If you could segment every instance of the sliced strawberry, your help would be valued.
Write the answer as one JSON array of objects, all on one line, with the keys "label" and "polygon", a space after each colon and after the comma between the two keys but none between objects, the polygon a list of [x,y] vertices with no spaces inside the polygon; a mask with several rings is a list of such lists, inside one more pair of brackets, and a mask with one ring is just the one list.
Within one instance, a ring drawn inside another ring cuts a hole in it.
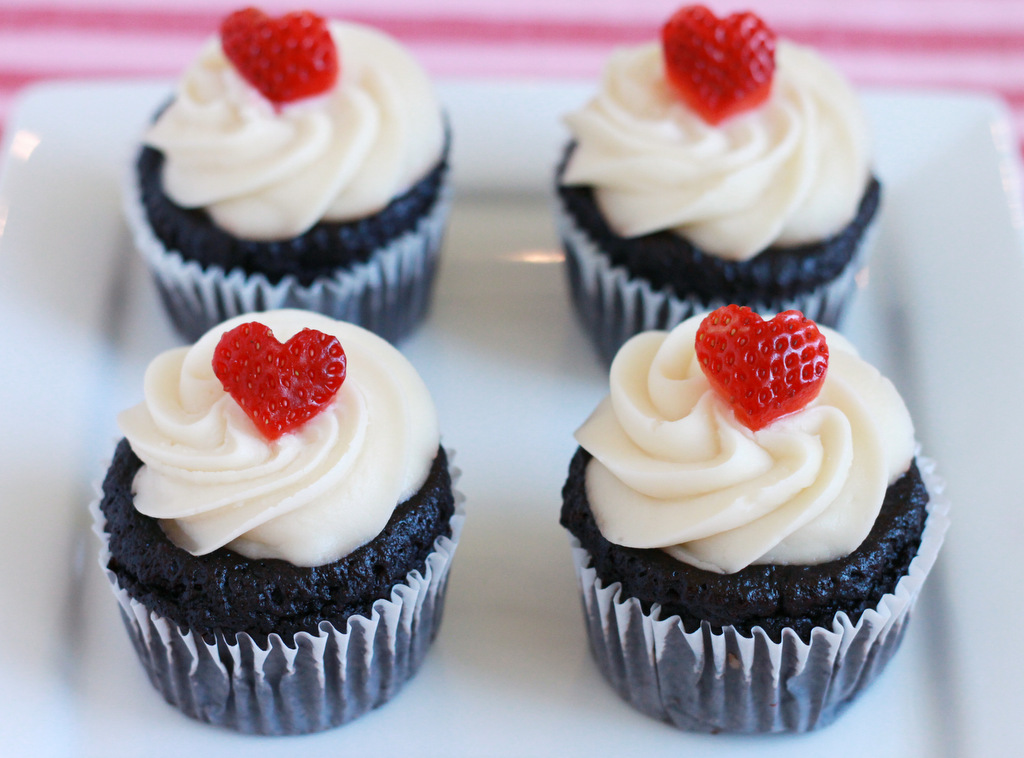
[{"label": "sliced strawberry", "polygon": [[667,78],[680,97],[708,123],[715,125],[736,114],[755,108],[769,97],[775,66],[774,55],[776,43],[775,32],[752,12],[736,13],[721,19],[703,5],[681,7],[668,21],[662,29],[662,44]]},{"label": "sliced strawberry", "polygon": [[314,329],[304,329],[282,345],[268,327],[258,322],[248,322],[232,329],[223,334],[215,350],[212,363],[215,374],[224,388],[246,413],[265,437],[273,441],[285,433],[294,431],[323,410],[333,399],[345,379],[347,362],[346,356],[337,338]]},{"label": "sliced strawberry", "polygon": [[288,103],[328,91],[336,82],[339,70],[338,52],[325,20],[309,11],[292,12],[274,19],[255,8],[249,7],[231,14],[221,23],[220,34],[223,51],[242,77],[275,104]]},{"label": "sliced strawberry", "polygon": [[713,389],[729,402],[740,422],[755,431],[786,415],[802,409],[818,395],[826,375],[829,355],[826,341],[814,322],[795,310],[786,311],[767,321],[747,307],[729,305],[718,309],[705,317],[697,331],[695,344],[698,360]]}]

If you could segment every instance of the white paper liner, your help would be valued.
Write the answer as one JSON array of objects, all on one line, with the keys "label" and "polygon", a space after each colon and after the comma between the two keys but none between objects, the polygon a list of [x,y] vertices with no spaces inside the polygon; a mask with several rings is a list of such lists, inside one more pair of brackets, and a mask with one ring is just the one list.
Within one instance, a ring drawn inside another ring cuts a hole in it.
[{"label": "white paper liner", "polygon": [[[573,303],[599,354],[609,365],[622,344],[637,333],[650,330],[668,330],[691,316],[731,304],[732,300],[721,298],[704,299],[695,295],[680,298],[671,287],[656,289],[646,280],[632,277],[624,267],[612,265],[611,259],[575,221],[559,201],[555,210],[557,229],[566,252],[566,266]],[[853,257],[838,277],[804,293],[788,298],[737,303],[764,315],[796,308],[816,322],[829,326],[838,326],[846,306],[857,287],[857,275],[867,261],[877,233],[877,225],[873,218],[864,231]]]},{"label": "white paper liner", "polygon": [[273,284],[262,273],[248,274],[238,268],[226,273],[220,266],[204,267],[194,260],[186,260],[179,251],[167,249],[151,230],[142,201],[134,162],[124,180],[123,210],[135,244],[152,273],[165,306],[177,330],[187,341],[194,341],[218,323],[240,314],[282,308],[296,308],[314,311],[367,328],[394,343],[410,333],[427,313],[453,193],[448,170],[433,207],[412,229],[390,241],[365,261],[303,286],[292,274]]},{"label": "white paper liner", "polygon": [[320,622],[318,634],[296,632],[291,645],[275,633],[268,636],[265,649],[243,632],[230,641],[219,631],[213,643],[145,607],[120,587],[115,573],[107,568],[110,558],[106,519],[100,508],[101,493],[90,505],[94,531],[102,542],[98,560],[117,599],[128,635],[152,683],[168,702],[195,719],[246,733],[270,735],[292,735],[320,731],[341,725],[390,700],[417,671],[440,626],[449,572],[465,518],[464,497],[455,487],[461,471],[449,463],[456,509],[450,521],[451,537],[438,536],[422,571],[414,570],[392,589],[390,598],[375,601],[370,617],[355,615],[348,618],[343,631],[326,621]]},{"label": "white paper liner", "polygon": [[807,644],[792,629],[786,629],[776,643],[758,626],[748,638],[729,626],[716,634],[707,622],[690,634],[685,631],[678,615],[661,620],[658,603],[646,614],[637,599],[624,596],[619,582],[604,586],[591,565],[591,557],[574,536],[570,538],[591,650],[605,678],[625,700],[646,714],[689,731],[751,733],[808,731],[832,722],[881,671],[899,646],[912,608],[935,561],[949,523],[949,506],[931,460],[916,458],[930,497],[927,520],[918,552],[894,590],[853,624],[845,612],[836,613],[831,630],[815,627]]}]

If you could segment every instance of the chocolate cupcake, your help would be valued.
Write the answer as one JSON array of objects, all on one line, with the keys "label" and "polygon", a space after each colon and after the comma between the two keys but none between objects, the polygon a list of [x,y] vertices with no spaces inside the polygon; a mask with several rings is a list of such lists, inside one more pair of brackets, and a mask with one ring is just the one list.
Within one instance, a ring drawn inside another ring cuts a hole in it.
[{"label": "chocolate cupcake", "polygon": [[[163,617],[209,641],[246,634],[264,648],[271,633],[290,640],[300,631],[316,637],[322,620],[342,630],[351,616],[371,617],[376,601],[389,599],[393,587],[413,571],[422,572],[438,538],[450,538],[454,501],[445,450],[440,449],[420,490],[398,504],[384,528],[373,539],[343,557],[320,566],[297,566],[283,559],[251,559],[228,548],[195,556],[174,544],[161,528],[158,520],[140,513],[134,506],[132,483],[142,464],[126,440],[120,440],[104,482],[100,509],[106,522],[111,557],[106,566],[130,596]],[[214,596],[220,599],[216,606],[209,602]],[[433,634],[426,634],[423,641],[431,641]],[[441,622],[437,613],[432,627]]]},{"label": "chocolate cupcake", "polygon": [[895,389],[838,334],[791,311],[766,322],[746,308],[731,306],[685,321],[670,332],[646,332],[625,343],[611,366],[611,392],[577,433],[579,444],[563,492],[561,522],[571,534],[591,648],[604,675],[623,698],[644,712],[687,730],[746,732],[806,731],[830,723],[874,680],[899,646],[911,608],[940,547],[948,519],[932,464],[918,455],[911,420]]},{"label": "chocolate cupcake", "polygon": [[258,322],[241,317],[225,323],[193,345],[160,355],[147,370],[145,402],[118,417],[126,437],[118,446],[93,513],[102,542],[101,563],[119,601],[128,632],[153,684],[169,702],[199,720],[257,734],[298,734],[340,725],[389,700],[417,670],[439,628],[449,567],[463,519],[445,450],[439,446],[436,412],[420,377],[391,345],[358,327],[299,310],[261,313]]},{"label": "chocolate cupcake", "polygon": [[661,42],[615,51],[608,63],[600,91],[589,103],[566,118],[572,137],[557,171],[558,220],[573,302],[600,354],[609,362],[624,341],[640,331],[670,328],[692,315],[731,303],[745,304],[760,312],[773,313],[795,308],[826,325],[837,326],[855,289],[855,275],[864,266],[868,239],[880,204],[880,184],[871,172],[866,121],[853,91],[840,75],[812,50],[781,40],[756,15],[745,13],[718,19],[701,5],[680,9],[663,28]]},{"label": "chocolate cupcake", "polygon": [[[287,307],[309,309],[364,326],[394,342],[411,332],[427,313],[450,201],[448,158],[451,138],[427,74],[394,39],[366,26],[322,19],[306,11],[272,19],[251,8],[230,15],[183,76],[174,96],[149,128],[133,164],[125,195],[126,214],[138,247],[152,271],[163,302],[178,331],[190,342],[224,319],[243,313]],[[293,50],[309,50],[305,58]]]},{"label": "chocolate cupcake", "polygon": [[715,635],[728,626],[749,638],[758,627],[775,643],[781,642],[783,630],[790,629],[807,644],[815,627],[830,628],[835,615],[842,610],[855,625],[865,610],[876,607],[884,595],[891,594],[917,554],[927,515],[928,493],[916,461],[887,490],[876,520],[864,541],[850,554],[819,564],[751,564],[734,573],[724,574],[700,568],[672,558],[668,553],[616,545],[603,537],[592,514],[586,492],[586,467],[593,457],[581,447],[573,458],[563,493],[562,524],[572,533],[590,556],[593,568],[606,586],[618,582],[625,595],[638,598],[646,614],[657,603],[662,618],[678,616],[687,634],[698,631],[705,622]]}]

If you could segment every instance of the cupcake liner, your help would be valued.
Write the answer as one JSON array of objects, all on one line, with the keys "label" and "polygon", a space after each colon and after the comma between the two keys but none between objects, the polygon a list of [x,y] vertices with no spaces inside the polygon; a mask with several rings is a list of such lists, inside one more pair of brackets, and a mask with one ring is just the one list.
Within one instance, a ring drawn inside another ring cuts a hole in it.
[{"label": "cupcake liner", "polygon": [[301,308],[360,325],[395,343],[411,332],[427,313],[453,192],[449,178],[445,178],[436,202],[413,229],[397,237],[373,253],[369,259],[303,286],[292,274],[274,283],[261,274],[247,274],[239,268],[226,272],[219,266],[204,267],[195,261],[185,259],[178,250],[168,250],[154,234],[146,218],[134,170],[125,179],[124,212],[135,243],[151,271],[162,300],[178,332],[188,341],[194,341],[215,325],[239,314],[282,308]]},{"label": "cupcake liner", "polygon": [[[650,330],[669,330],[691,316],[733,303],[729,298],[705,299],[695,295],[683,298],[668,287],[656,289],[646,280],[631,277],[626,269],[612,264],[610,259],[560,203],[555,212],[557,229],[566,253],[566,266],[571,296],[579,317],[604,361],[609,365],[622,344],[637,333]],[[850,261],[838,277],[803,293],[790,297],[738,303],[762,314],[776,313],[790,309],[797,309],[816,322],[829,326],[837,326],[849,300],[857,288],[857,275],[866,262],[877,232],[877,224],[870,224]]]},{"label": "cupcake liner", "polygon": [[[300,631],[288,642],[276,634],[269,635],[263,648],[246,633],[237,633],[233,641],[218,631],[211,641],[148,609],[120,587],[116,575],[107,567],[111,554],[99,497],[90,506],[95,532],[101,539],[100,564],[118,601],[124,625],[152,684],[170,704],[197,720],[251,734],[288,735],[320,731],[343,724],[390,700],[419,668],[440,626],[449,572],[465,518],[462,494],[455,490],[455,513],[451,519],[451,537],[438,536],[422,570],[413,570],[393,588],[389,598],[375,601],[370,616],[350,616],[341,630],[325,620],[319,623],[317,635]],[[451,466],[453,486],[461,472]]]},{"label": "cupcake liner", "polygon": [[590,555],[573,536],[571,542],[591,650],[603,675],[622,698],[644,713],[689,731],[753,733],[809,731],[832,722],[880,673],[901,642],[913,606],[938,553],[949,523],[949,506],[931,460],[917,458],[930,497],[927,519],[918,553],[894,589],[853,623],[845,612],[836,613],[831,629],[815,628],[808,644],[787,628],[776,643],[759,626],[747,637],[729,626],[716,633],[706,621],[692,633],[686,632],[678,616],[662,619],[658,603],[646,614],[637,598],[625,597],[618,581],[605,587],[592,567]]}]

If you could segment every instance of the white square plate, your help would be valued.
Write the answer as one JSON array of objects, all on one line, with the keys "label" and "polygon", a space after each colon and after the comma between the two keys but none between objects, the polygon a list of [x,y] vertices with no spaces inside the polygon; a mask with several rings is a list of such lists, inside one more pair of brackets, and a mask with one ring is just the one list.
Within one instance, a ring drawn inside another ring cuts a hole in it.
[{"label": "white square plate", "polygon": [[454,125],[458,195],[433,312],[424,327],[402,346],[436,395],[446,445],[456,449],[469,516],[450,586],[444,627],[422,671],[392,702],[348,726],[322,734],[284,740],[241,736],[191,721],[162,702],[139,667],[98,568],[85,510],[116,438],[115,413],[140,399],[142,370],[155,353],[176,343],[120,219],[118,182],[142,124],[170,91],[166,83],[63,83],[32,88],[21,98],[5,136],[0,183],[0,321],[5,339],[0,436],[0,684],[5,694],[0,719],[5,754],[260,756],[299,750],[307,757],[369,751],[382,755],[531,755],[668,754],[792,756],[992,756],[1017,749],[1024,693],[1018,628],[1024,627],[1024,572],[1018,557],[1024,536],[1019,479],[1024,339],[1011,306],[1024,296],[1024,250],[1017,165],[1005,111],[993,99],[963,94],[871,92],[867,96],[885,194],[878,248],[846,330],[867,356],[895,381],[911,407],[924,448],[947,480],[955,524],[899,654],[879,681],[833,726],[808,736],[756,738],[686,734],[646,718],[618,700],[589,659],[566,537],[557,522],[561,487],[574,445],[571,434],[605,392],[605,374],[570,311],[548,203],[552,167],[564,136],[557,117],[587,97],[588,83],[466,82],[441,86]]}]

